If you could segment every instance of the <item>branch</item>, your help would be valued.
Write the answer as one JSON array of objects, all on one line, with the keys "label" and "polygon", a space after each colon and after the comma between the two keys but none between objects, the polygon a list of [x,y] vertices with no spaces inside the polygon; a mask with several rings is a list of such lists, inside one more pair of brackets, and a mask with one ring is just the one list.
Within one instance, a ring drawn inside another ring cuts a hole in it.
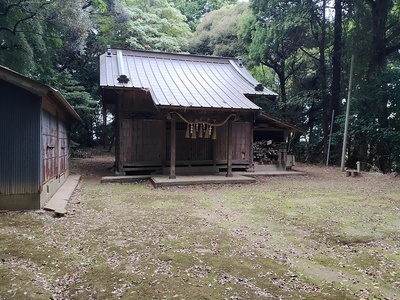
[{"label": "branch", "polygon": [[285,77],[285,80],[287,80],[294,74],[299,70],[301,69],[301,64],[297,64],[300,60],[301,62],[301,58],[297,59],[293,59],[293,62],[292,60],[290,68]]},{"label": "branch", "polygon": [[51,3],[51,1],[44,3],[37,7],[38,8],[34,11],[30,11],[25,8],[21,3],[24,1],[20,0],[17,4],[13,4],[7,7],[4,13],[3,12],[0,16],[4,16],[8,15],[9,12],[12,7],[19,7],[21,10],[31,14],[15,22],[14,27],[11,29],[7,27],[0,27],[0,31],[7,31],[13,34],[14,36],[18,32],[17,28],[21,23],[30,19],[34,18],[43,7]]},{"label": "branch", "polygon": [[84,10],[92,6],[94,6],[102,12],[104,12],[106,10],[106,6],[107,6],[103,0],[87,0],[86,5],[85,3],[82,7],[82,10]]},{"label": "branch", "polygon": [[262,64],[274,70],[275,72],[277,68],[276,65],[277,64],[272,64],[266,61],[260,61],[261,63]]},{"label": "branch", "polygon": [[387,42],[389,43],[395,39],[396,38],[400,36],[400,27],[399,27],[393,31],[386,39]]},{"label": "branch", "polygon": [[91,6],[92,6],[93,2],[94,1],[89,1],[84,5],[82,7],[83,10]]},{"label": "branch", "polygon": [[20,5],[23,0],[20,0],[18,3],[14,4],[12,4],[6,7],[4,13],[1,13],[0,11],[0,16],[7,16],[8,12],[14,7],[23,7]]},{"label": "branch", "polygon": [[307,51],[302,47],[300,47],[298,48],[308,56],[313,59],[317,61],[319,61],[318,57],[316,56],[315,56]]},{"label": "branch", "polygon": [[376,4],[374,1],[375,0],[365,0],[365,1],[367,4],[368,5],[372,8],[375,8]]},{"label": "branch", "polygon": [[385,51],[387,55],[391,54],[399,50],[400,50],[400,43],[398,43],[394,45],[386,48]]}]

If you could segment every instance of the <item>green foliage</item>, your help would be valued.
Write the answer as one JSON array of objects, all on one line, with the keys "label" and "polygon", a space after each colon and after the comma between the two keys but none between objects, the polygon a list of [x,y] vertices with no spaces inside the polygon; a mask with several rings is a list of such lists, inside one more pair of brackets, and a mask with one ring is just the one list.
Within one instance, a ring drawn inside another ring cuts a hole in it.
[{"label": "green foliage", "polygon": [[[78,143],[90,144],[95,136],[102,136],[99,124],[99,105],[100,97],[98,56],[105,51],[107,45],[164,51],[189,51],[193,53],[226,56],[241,56],[258,81],[280,93],[280,101],[255,100],[267,112],[299,126],[303,125],[308,128],[307,157],[312,161],[323,157],[321,145],[326,141],[327,126],[332,108],[330,104],[331,60],[334,19],[330,17],[324,20],[323,0],[253,0],[249,3],[239,3],[235,0],[147,0],[143,1],[135,0],[64,0],[2,0],[0,4],[0,64],[58,88],[78,111],[84,121],[84,126],[75,130],[74,137]],[[354,155],[386,172],[400,165],[400,101],[399,74],[400,56],[398,52],[400,48],[400,1],[378,0],[374,1],[356,0],[343,0],[343,52],[339,54],[342,62],[340,97],[345,98],[347,91],[350,55],[355,54],[353,93],[351,112],[349,154]],[[335,118],[335,133],[332,140],[332,152],[337,160],[340,153],[345,110],[341,107],[341,114]]]},{"label": "green foliage", "polygon": [[95,7],[99,9],[99,11],[103,13],[106,12],[107,8],[107,3],[105,1],[101,0],[92,0],[89,2],[95,6]]},{"label": "green foliage", "polygon": [[241,20],[250,13],[248,9],[248,3],[241,3],[233,6],[227,6],[209,13],[202,19],[189,43],[189,52],[199,54],[232,57],[239,56],[245,52],[244,46],[238,38],[238,33]]},{"label": "green foliage", "polygon": [[78,81],[74,79],[70,73],[65,71],[55,75],[52,79],[51,84],[54,88],[58,89],[77,112],[83,121],[83,126],[77,126],[73,135],[73,140],[77,143],[85,145],[90,145],[94,134],[94,126],[96,119],[96,117],[100,109],[99,102],[94,99],[91,94],[86,91],[85,87],[81,85]]},{"label": "green foliage", "polygon": [[54,87],[61,91],[66,98],[79,113],[84,122],[83,127],[80,123],[73,128],[73,139],[80,144],[91,145],[95,131],[98,131],[98,120],[100,95],[98,86],[99,78],[98,57],[105,49],[107,44],[116,42],[117,47],[122,45],[119,32],[115,29],[127,22],[128,18],[119,5],[119,1],[109,0],[86,1],[82,0],[52,1],[26,1],[8,0],[0,2],[0,64],[6,66],[23,74],[41,81]]},{"label": "green foliage", "polygon": [[240,33],[243,43],[247,43],[248,55],[250,60],[254,61],[256,65],[260,63],[272,69],[276,74],[279,80],[280,94],[280,100],[287,103],[288,93],[287,85],[292,76],[302,68],[306,57],[305,52],[299,51],[313,43],[308,34],[310,20],[309,9],[305,2],[299,1],[260,1],[251,1],[251,7],[254,13],[254,17],[250,17],[245,20],[241,28]]},{"label": "green foliage", "polygon": [[131,0],[126,2],[126,7],[130,14],[130,20],[126,35],[127,37],[126,41],[129,46],[135,49],[149,49],[173,52],[177,52],[187,45],[187,39],[192,35],[189,27],[186,23],[186,18],[177,9],[172,6],[166,0],[162,0],[150,1],[152,0],[142,1]]},{"label": "green foliage", "polygon": [[259,65],[253,66],[252,69],[252,76],[260,82],[265,86],[274,91],[279,89],[279,82],[274,71],[264,65],[260,64]]},{"label": "green foliage", "polygon": [[36,54],[42,54],[46,52],[46,41],[43,35],[45,31],[46,25],[41,22],[38,16],[44,8],[39,2],[28,3],[19,1],[2,1],[0,4],[0,64],[11,67],[17,71],[27,74],[34,74],[36,71],[37,63],[34,59]]},{"label": "green foliage", "polygon": [[193,32],[204,16],[206,16],[209,12],[217,10],[223,7],[228,5],[237,3],[237,0],[199,0],[195,1],[191,0],[173,0],[172,2],[176,8],[180,10],[182,14],[186,16],[188,24]]},{"label": "green foliage", "polygon": [[383,171],[388,173],[391,169],[400,164],[399,138],[400,122],[400,65],[397,63],[389,65],[385,72],[375,78],[373,82],[365,82],[361,89],[357,89],[352,106],[352,113],[354,116],[351,123],[350,132],[353,142],[353,146],[351,150],[356,156],[372,165],[379,167]]},{"label": "green foliage", "polygon": [[84,0],[76,1],[25,1],[9,0],[3,1],[0,5],[0,38],[1,42],[0,53],[0,63],[10,67],[24,74],[29,75],[38,79],[45,77],[59,66],[63,66],[76,56],[75,55],[83,53],[86,45],[85,43],[91,24],[87,12],[81,9],[84,3]]},{"label": "green foliage", "polygon": [[[248,58],[253,61],[253,67],[261,63],[275,72],[279,81],[280,99],[285,101],[285,105],[277,105],[283,109],[283,116],[286,120],[303,121],[309,129],[309,152],[319,156],[321,152],[321,141],[326,139],[327,124],[332,108],[329,101],[330,93],[330,55],[332,50],[334,19],[324,17],[323,5],[327,1],[310,0],[306,1],[252,0],[250,5],[254,14],[245,19],[239,32],[241,38],[248,52]],[[343,33],[344,52],[340,53],[344,68],[342,84],[346,83],[348,75],[350,56],[355,53],[354,100],[351,112],[349,154],[357,154],[361,159],[375,165],[385,172],[389,171],[391,167],[398,165],[398,137],[395,133],[399,131],[397,89],[398,77],[396,73],[399,58],[398,51],[400,43],[399,1],[356,1],[343,1]],[[334,129],[339,131],[333,136],[332,145],[335,155],[340,151],[344,121],[344,116],[336,116]],[[341,98],[345,97],[346,91],[342,85]],[[262,75],[259,71],[255,71],[256,76]],[[271,78],[270,74],[266,73],[266,78]],[[271,79],[263,81],[271,83]]]}]

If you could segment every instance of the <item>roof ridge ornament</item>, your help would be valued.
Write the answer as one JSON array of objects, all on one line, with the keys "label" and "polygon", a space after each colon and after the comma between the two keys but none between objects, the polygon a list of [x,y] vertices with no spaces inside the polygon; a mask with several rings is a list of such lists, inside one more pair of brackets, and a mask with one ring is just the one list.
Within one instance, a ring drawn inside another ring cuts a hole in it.
[{"label": "roof ridge ornament", "polygon": [[127,84],[130,80],[126,74],[125,71],[125,69],[123,61],[122,52],[121,50],[117,50],[117,61],[119,76],[117,79],[119,83]]},{"label": "roof ridge ornament", "polygon": [[254,86],[255,91],[263,91],[264,90],[264,86],[260,83],[258,83],[258,84]]},{"label": "roof ridge ornament", "polygon": [[243,68],[243,60],[241,56],[238,56],[237,58],[238,62],[238,66],[241,68]]}]

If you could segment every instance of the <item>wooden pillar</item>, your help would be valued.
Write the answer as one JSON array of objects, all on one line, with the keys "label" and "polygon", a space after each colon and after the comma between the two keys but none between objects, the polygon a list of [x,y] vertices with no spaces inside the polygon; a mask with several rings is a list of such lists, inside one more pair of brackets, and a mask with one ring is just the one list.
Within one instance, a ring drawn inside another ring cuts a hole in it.
[{"label": "wooden pillar", "polygon": [[229,120],[228,123],[227,142],[227,172],[226,177],[233,177],[232,166],[232,151],[233,147],[232,142],[232,120]]},{"label": "wooden pillar", "polygon": [[283,156],[283,163],[282,161],[284,169],[286,170],[287,158],[287,152],[289,144],[288,145],[288,140],[289,132],[286,130],[284,130],[284,147],[283,151],[284,149]]},{"label": "wooden pillar", "polygon": [[122,138],[122,104],[123,94],[124,93],[120,92],[117,99],[116,104],[115,116],[116,118],[115,126],[116,126],[115,130],[116,132],[115,143],[115,147],[116,167],[117,168],[116,173],[118,175],[124,175],[122,160],[122,149],[121,144]]},{"label": "wooden pillar", "polygon": [[250,136],[249,155],[250,169],[251,167],[254,171],[254,151],[253,147],[254,143],[254,124],[250,123],[249,127],[249,131],[248,135]]},{"label": "wooden pillar", "polygon": [[106,132],[107,124],[107,114],[105,106],[105,104],[103,101],[102,110],[102,114],[103,122],[102,126],[103,130],[102,136],[103,140],[103,148],[106,149],[107,147],[107,136]]},{"label": "wooden pillar", "polygon": [[171,122],[171,132],[170,137],[171,135],[170,146],[170,172],[169,179],[176,179],[176,133],[176,121],[174,117],[172,117]]}]

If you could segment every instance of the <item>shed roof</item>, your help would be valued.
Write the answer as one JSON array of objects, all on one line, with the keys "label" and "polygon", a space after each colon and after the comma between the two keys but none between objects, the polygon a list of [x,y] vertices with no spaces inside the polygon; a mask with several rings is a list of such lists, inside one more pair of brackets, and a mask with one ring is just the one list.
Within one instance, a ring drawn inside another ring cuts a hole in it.
[{"label": "shed roof", "polygon": [[292,125],[286,122],[272,116],[264,112],[258,115],[257,114],[257,118],[258,122],[263,123],[269,124],[277,128],[281,129],[294,131],[295,132],[304,133],[306,132],[302,129]]},{"label": "shed roof", "polygon": [[229,58],[145,51],[121,49],[109,49],[100,58],[100,87],[107,88],[142,89],[150,92],[155,105],[167,107],[216,108],[235,109],[259,110],[261,109],[246,96],[270,96],[275,97],[277,94],[266,88],[253,78],[243,65],[240,58]]},{"label": "shed roof", "polygon": [[49,99],[59,107],[72,119],[82,121],[80,117],[59,91],[38,81],[29,78],[6,67],[0,65],[0,80],[3,80],[13,84],[31,92],[32,93],[42,97],[46,97]]}]

